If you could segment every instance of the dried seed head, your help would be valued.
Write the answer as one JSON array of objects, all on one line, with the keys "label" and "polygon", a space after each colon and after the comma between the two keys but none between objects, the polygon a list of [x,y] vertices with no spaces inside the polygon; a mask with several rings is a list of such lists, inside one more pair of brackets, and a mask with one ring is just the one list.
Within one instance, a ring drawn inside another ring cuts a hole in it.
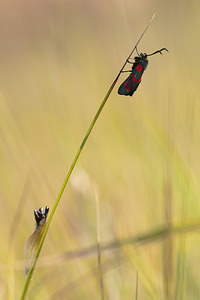
[{"label": "dried seed head", "polygon": [[49,210],[49,208],[47,205],[45,209],[43,208],[39,208],[39,210],[36,210],[35,208],[34,212],[36,223],[37,226],[42,225],[45,223]]},{"label": "dried seed head", "polygon": [[36,222],[35,229],[34,231],[28,239],[26,243],[24,248],[25,264],[25,274],[27,275],[29,271],[31,265],[32,265],[34,257],[38,248],[40,241],[46,226],[46,221],[49,210],[49,207],[47,206],[44,208],[39,208],[39,210],[34,209],[34,214]]}]

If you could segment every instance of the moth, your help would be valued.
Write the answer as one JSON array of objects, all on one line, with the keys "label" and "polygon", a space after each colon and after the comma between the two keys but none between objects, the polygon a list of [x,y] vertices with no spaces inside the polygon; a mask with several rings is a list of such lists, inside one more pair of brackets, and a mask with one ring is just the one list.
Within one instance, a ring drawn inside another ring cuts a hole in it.
[{"label": "moth", "polygon": [[147,67],[148,63],[148,61],[147,57],[154,55],[157,53],[163,54],[162,53],[162,51],[166,50],[164,51],[170,52],[165,48],[163,48],[154,52],[155,53],[149,54],[143,53],[139,54],[136,47],[137,54],[139,55],[134,58],[135,60],[134,62],[126,61],[131,64],[132,64],[132,70],[128,71],[121,71],[124,72],[130,72],[130,74],[126,80],[122,83],[118,90],[118,94],[128,96],[132,96],[133,94],[137,89],[141,81],[143,73]]}]

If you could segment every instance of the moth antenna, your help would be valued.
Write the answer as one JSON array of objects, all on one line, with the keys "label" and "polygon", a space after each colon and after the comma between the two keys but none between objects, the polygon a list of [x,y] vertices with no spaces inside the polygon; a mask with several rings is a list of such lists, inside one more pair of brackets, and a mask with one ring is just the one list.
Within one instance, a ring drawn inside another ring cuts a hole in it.
[{"label": "moth antenna", "polygon": [[162,51],[164,51],[164,50],[168,52],[170,52],[165,48],[161,48],[163,49],[158,50],[151,54],[146,55],[149,56],[151,56],[155,54],[160,53],[162,56]]},{"label": "moth antenna", "polygon": [[139,38],[132,50],[124,64],[121,69],[117,77],[118,80],[118,78],[122,72],[126,65],[128,60],[129,60],[133,53],[137,47],[137,46],[140,42],[146,32],[151,24],[156,14],[156,12],[155,12],[152,17],[148,24]]}]

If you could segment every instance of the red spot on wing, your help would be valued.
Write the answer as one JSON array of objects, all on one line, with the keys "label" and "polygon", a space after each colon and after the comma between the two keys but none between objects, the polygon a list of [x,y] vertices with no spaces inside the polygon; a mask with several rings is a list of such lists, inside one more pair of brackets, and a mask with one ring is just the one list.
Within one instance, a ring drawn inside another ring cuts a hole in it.
[{"label": "red spot on wing", "polygon": [[142,70],[142,65],[140,64],[138,64],[135,69],[139,72],[143,71]]},{"label": "red spot on wing", "polygon": [[129,86],[129,82],[127,81],[124,83],[126,87],[126,91],[129,92],[130,90]]},{"label": "red spot on wing", "polygon": [[140,77],[139,84],[141,82],[141,78],[143,77]]},{"label": "red spot on wing", "polygon": [[132,80],[132,81],[136,83],[137,81],[137,79],[132,75],[134,74],[131,74]]},{"label": "red spot on wing", "polygon": [[137,69],[141,67],[141,64],[138,64],[135,69]]}]

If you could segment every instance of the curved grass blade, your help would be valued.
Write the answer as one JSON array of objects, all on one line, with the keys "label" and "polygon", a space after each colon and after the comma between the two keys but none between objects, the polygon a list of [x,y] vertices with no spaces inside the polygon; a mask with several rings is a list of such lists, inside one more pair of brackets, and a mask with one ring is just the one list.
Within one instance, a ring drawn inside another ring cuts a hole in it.
[{"label": "curved grass blade", "polygon": [[129,55],[114,81],[113,82],[105,96],[91,123],[75,156],[73,160],[70,168],[67,174],[59,193],[51,212],[43,234],[41,238],[40,243],[37,250],[32,266],[29,271],[25,282],[21,297],[22,298],[19,299],[24,300],[27,293],[28,288],[30,284],[32,276],[36,266],[37,261],[39,256],[46,236],[52,219],[60,200],[73,170],[80,155],[85,145],[92,130],[108,99],[117,81],[128,61],[131,56],[147,30],[149,27],[154,18],[156,13],[155,12],[153,16],[140,37]]}]

